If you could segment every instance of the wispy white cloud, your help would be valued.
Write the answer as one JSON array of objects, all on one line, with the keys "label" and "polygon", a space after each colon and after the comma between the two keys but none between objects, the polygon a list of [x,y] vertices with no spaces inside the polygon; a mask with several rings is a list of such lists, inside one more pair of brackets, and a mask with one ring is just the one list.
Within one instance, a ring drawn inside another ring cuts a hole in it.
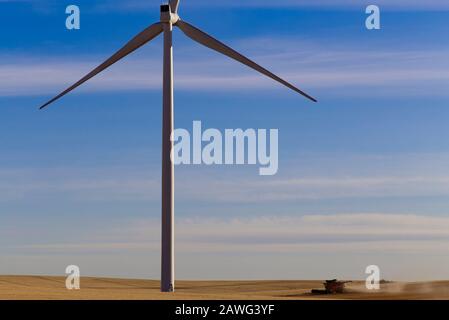
[{"label": "wispy white cloud", "polygon": [[[178,250],[185,252],[249,252],[253,253],[294,252],[298,253],[311,252],[346,252],[354,253],[365,252],[433,253],[449,253],[449,217],[442,216],[388,214],[336,214],[333,215],[277,216],[234,219],[181,218],[177,220],[177,236]],[[39,250],[47,252],[69,251],[84,252],[112,252],[124,250],[142,250],[159,251],[159,220],[139,220],[111,229],[101,230],[95,235],[90,235],[85,242],[73,242],[53,244],[47,243],[24,245],[17,248]]]},{"label": "wispy white cloud", "polygon": [[[447,175],[446,164],[449,158],[448,154],[436,154],[420,155],[406,154],[389,156],[376,155],[359,157],[348,155],[341,156],[315,155],[313,163],[308,163],[307,157],[299,157],[303,160],[292,157],[286,168],[281,167],[281,174],[268,178],[258,176],[257,170],[217,167],[216,171],[183,166],[177,175],[177,200],[182,201],[192,201],[212,203],[275,203],[285,201],[293,202],[302,200],[395,197],[449,197],[449,176]],[[128,167],[103,166],[102,168],[21,168],[0,170],[0,202],[53,198],[92,201],[112,199],[116,201],[123,200],[158,201],[160,196],[160,177],[157,169],[151,169],[146,166]],[[346,171],[338,164],[345,163]]]},{"label": "wispy white cloud", "polygon": [[[358,94],[372,96],[373,89],[385,96],[446,96],[449,82],[449,64],[447,59],[448,51],[405,51],[401,50],[379,51],[343,48],[339,45],[332,47],[317,43],[312,44],[298,41],[264,38],[239,41],[234,46],[263,65],[306,90],[329,92],[339,95]],[[30,57],[15,58],[5,55],[0,64],[0,96],[45,95],[55,93],[72,83],[96,66],[105,57],[81,57],[77,60],[66,60],[62,58],[44,58],[37,59]],[[177,89],[202,90],[263,90],[281,88],[259,74],[226,58],[215,55],[195,46],[181,48],[176,57],[176,85]],[[140,54],[121,62],[81,87],[79,92],[159,89],[161,85],[161,63],[159,55],[145,60]]]},{"label": "wispy white cloud", "polygon": [[[378,0],[374,2],[369,0],[303,0],[299,1],[295,0],[282,0],[278,1],[256,0],[239,1],[235,0],[231,0],[226,3],[230,5],[240,6],[271,7],[309,7],[320,8],[324,7],[339,8],[364,8],[372,3],[386,8],[405,9],[441,9],[449,7],[447,3],[443,0],[419,1],[421,0]],[[200,1],[197,3],[206,3],[206,1]]]},{"label": "wispy white cloud", "polygon": [[[118,168],[110,167],[103,169],[98,168],[84,169],[55,168],[47,169],[34,169],[20,168],[16,169],[0,170],[0,202],[5,201],[16,201],[22,199],[63,197],[75,199],[93,200],[110,199],[155,199],[159,193],[160,185],[158,180],[148,175],[144,175],[129,168]],[[121,171],[125,174],[116,174]]]},{"label": "wispy white cloud", "polygon": [[[352,279],[365,276],[364,272],[367,265],[376,264],[380,266],[383,277],[390,279],[442,279],[448,277],[447,267],[449,252],[449,216],[431,216],[424,214],[361,213],[355,214],[311,215],[276,215],[247,218],[176,218],[176,245],[178,277],[196,279],[302,279],[338,277]],[[119,221],[106,219],[98,228],[79,227],[74,234],[72,225],[61,226],[61,235],[43,238],[39,226],[31,225],[29,230],[22,225],[16,234],[8,234],[9,240],[16,238],[22,241],[9,241],[0,248],[0,254],[4,259],[0,267],[0,273],[16,274],[21,273],[62,274],[67,264],[75,263],[81,266],[83,274],[141,277],[158,277],[160,270],[160,219],[127,219]],[[0,231],[6,227],[0,224]]]}]

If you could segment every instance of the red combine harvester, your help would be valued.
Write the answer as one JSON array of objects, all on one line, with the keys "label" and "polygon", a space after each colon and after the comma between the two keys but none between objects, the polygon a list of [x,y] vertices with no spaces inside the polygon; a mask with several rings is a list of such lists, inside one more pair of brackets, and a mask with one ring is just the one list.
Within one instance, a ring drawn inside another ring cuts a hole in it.
[{"label": "red combine harvester", "polygon": [[312,294],[332,294],[343,293],[345,289],[345,285],[346,283],[350,283],[352,281],[339,281],[336,279],[332,279],[334,280],[326,280],[323,284],[325,288],[324,290],[320,290],[314,289],[312,290]]}]

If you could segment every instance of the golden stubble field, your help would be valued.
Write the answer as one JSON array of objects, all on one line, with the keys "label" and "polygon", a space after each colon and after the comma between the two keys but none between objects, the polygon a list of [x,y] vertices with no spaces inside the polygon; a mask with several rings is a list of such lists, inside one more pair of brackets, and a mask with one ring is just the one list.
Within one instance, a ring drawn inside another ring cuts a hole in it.
[{"label": "golden stubble field", "polygon": [[136,300],[174,300],[178,299],[199,300],[207,299],[212,300],[252,300],[291,299],[295,300],[324,299],[443,299],[449,300],[449,281],[421,282],[412,283],[396,282],[381,285],[381,290],[375,293],[366,291],[363,281],[348,283],[346,293],[334,295],[313,295],[309,293],[312,288],[322,289],[322,281],[303,281],[299,280],[283,281],[176,281],[176,293],[159,293],[159,281],[149,280],[102,278],[82,277],[80,290],[66,290],[64,277],[42,276],[0,276],[0,300],[7,300]]}]

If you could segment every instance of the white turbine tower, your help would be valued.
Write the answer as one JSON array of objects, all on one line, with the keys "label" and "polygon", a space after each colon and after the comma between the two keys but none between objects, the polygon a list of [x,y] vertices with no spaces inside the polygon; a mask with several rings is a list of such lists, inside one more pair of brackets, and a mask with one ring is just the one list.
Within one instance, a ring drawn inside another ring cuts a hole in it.
[{"label": "white turbine tower", "polygon": [[173,59],[172,36],[173,26],[179,27],[186,35],[195,41],[207,47],[225,55],[267,76],[315,102],[314,98],[229,47],[188,23],[179,19],[178,12],[179,0],[170,0],[169,4],[161,5],[160,21],[148,27],[132,39],[123,47],[104,62],[80,80],[40,107],[42,109],[63,96],[153,39],[163,32],[164,36],[163,75],[163,113],[162,146],[162,236],[161,269],[161,292],[174,292],[174,169],[174,165],[170,158],[170,153],[173,146],[171,139],[171,134],[174,128],[173,75]]}]

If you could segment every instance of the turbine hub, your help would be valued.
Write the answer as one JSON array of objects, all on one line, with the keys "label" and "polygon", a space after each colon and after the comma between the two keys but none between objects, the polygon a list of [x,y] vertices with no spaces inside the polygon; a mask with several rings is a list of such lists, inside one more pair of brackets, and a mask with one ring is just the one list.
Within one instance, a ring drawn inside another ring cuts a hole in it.
[{"label": "turbine hub", "polygon": [[164,23],[170,23],[175,24],[179,19],[179,17],[177,13],[174,13],[172,12],[169,4],[164,4],[166,5],[161,5],[161,22]]}]

